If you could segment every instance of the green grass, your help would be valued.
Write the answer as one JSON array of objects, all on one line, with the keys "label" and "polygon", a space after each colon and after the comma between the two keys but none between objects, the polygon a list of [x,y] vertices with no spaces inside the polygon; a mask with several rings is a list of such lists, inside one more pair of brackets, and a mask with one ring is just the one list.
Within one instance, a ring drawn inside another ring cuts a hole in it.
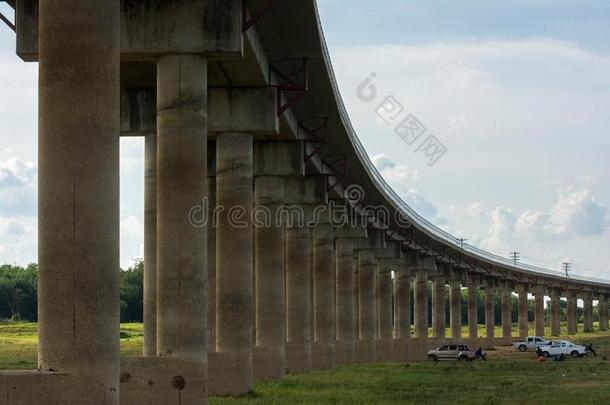
[{"label": "green grass", "polygon": [[[15,322],[2,322],[0,325],[0,370],[5,369],[37,369],[37,342],[38,340],[36,323]],[[128,323],[126,324],[121,324],[121,354],[124,356],[139,356],[142,352],[143,337],[142,324],[134,323]]]},{"label": "green grass", "polygon": [[[610,403],[610,332],[587,334],[580,332],[576,336],[564,337],[572,341],[592,343],[598,352],[598,358],[569,359],[560,363],[549,361],[537,363],[532,352],[520,353],[507,347],[500,347],[488,353],[488,361],[434,363],[428,362],[405,364],[382,364],[360,365],[340,368],[334,371],[317,371],[301,375],[289,375],[283,381],[257,383],[250,394],[242,398],[210,398],[210,405],[241,404],[405,404],[505,404]],[[30,323],[0,323],[0,369],[36,369],[37,325]],[[121,324],[121,353],[125,356],[136,356],[140,354],[142,342],[142,324]],[[495,330],[499,337],[501,330]]]}]

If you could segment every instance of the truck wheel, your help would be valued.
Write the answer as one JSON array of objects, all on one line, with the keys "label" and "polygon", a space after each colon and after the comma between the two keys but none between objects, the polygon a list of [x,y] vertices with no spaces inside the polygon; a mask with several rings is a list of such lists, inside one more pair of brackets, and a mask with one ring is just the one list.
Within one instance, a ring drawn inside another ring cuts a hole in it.
[{"label": "truck wheel", "polygon": [[542,353],[543,357],[547,358],[550,357],[550,353],[547,351],[545,351]]},{"label": "truck wheel", "polygon": [[429,354],[428,359],[434,362],[437,362],[438,360],[438,358],[434,355],[430,355]]},{"label": "truck wheel", "polygon": [[527,351],[527,347],[524,345],[520,345],[518,348],[519,351],[521,352],[525,352]]},{"label": "truck wheel", "polygon": [[576,358],[580,357],[579,353],[577,353],[579,352],[575,350],[571,352],[571,356],[574,358]]},{"label": "truck wheel", "polygon": [[465,355],[460,355],[458,359],[460,361],[467,361],[468,359],[469,358]]}]

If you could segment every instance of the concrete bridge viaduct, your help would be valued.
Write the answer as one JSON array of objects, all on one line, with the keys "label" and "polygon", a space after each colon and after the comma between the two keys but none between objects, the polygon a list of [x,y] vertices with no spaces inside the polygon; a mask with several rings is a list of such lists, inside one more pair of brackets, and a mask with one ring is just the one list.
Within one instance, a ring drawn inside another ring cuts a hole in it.
[{"label": "concrete bridge viaduct", "polygon": [[[593,300],[599,300],[599,329],[607,330],[610,283],[514,263],[462,243],[419,217],[390,189],[371,164],[352,127],[339,94],[313,0],[248,1],[234,0],[11,0],[16,10],[17,54],[25,61],[39,61],[39,370],[0,372],[0,404],[201,404],[209,395],[246,394],[258,379],[280,379],[286,374],[366,362],[401,362],[422,359],[426,350],[440,342],[464,341],[472,345],[493,346],[511,340],[511,295],[518,294],[519,336],[527,335],[527,294],[535,296],[535,333],[544,334],[544,296],[551,296],[551,334],[560,334],[559,299],[567,298],[567,333],[577,332],[576,299],[584,300],[584,332],[593,330]],[[119,135],[146,138],[144,352],[141,358],[119,358]],[[503,334],[494,337],[494,295],[501,294]],[[477,288],[485,291],[485,319],[477,319]],[[461,305],[468,305],[468,336],[461,336]],[[445,290],[449,285],[450,337],[446,337]],[[486,336],[478,336],[477,324],[485,322]],[[432,283],[432,307],[428,308],[428,282]],[[461,288],[468,288],[468,302],[462,303]],[[427,333],[432,312],[432,337]]]}]

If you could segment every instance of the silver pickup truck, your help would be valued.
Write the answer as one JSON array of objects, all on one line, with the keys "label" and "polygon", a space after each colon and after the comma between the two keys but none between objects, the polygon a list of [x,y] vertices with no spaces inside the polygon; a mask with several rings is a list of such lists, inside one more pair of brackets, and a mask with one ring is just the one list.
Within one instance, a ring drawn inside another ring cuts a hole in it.
[{"label": "silver pickup truck", "polygon": [[432,361],[458,360],[460,361],[471,360],[476,359],[476,352],[471,350],[465,345],[446,345],[438,347],[437,349],[428,351],[428,359]]},{"label": "silver pickup truck", "polygon": [[540,346],[548,345],[551,342],[539,336],[529,336],[524,340],[513,342],[512,346],[517,349],[521,352],[524,352],[528,350],[536,350]]}]

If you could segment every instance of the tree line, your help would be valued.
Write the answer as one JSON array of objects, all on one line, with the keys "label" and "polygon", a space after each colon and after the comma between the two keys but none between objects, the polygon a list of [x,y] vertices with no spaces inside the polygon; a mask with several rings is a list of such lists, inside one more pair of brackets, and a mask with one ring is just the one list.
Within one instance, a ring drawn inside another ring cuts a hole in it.
[{"label": "tree line", "polygon": [[[24,267],[6,264],[0,266],[0,320],[19,320],[37,322],[37,293],[38,267],[35,263]],[[120,276],[120,314],[121,322],[142,322],[143,318],[143,260],[136,260],[132,266],[126,269],[121,269]]]}]

